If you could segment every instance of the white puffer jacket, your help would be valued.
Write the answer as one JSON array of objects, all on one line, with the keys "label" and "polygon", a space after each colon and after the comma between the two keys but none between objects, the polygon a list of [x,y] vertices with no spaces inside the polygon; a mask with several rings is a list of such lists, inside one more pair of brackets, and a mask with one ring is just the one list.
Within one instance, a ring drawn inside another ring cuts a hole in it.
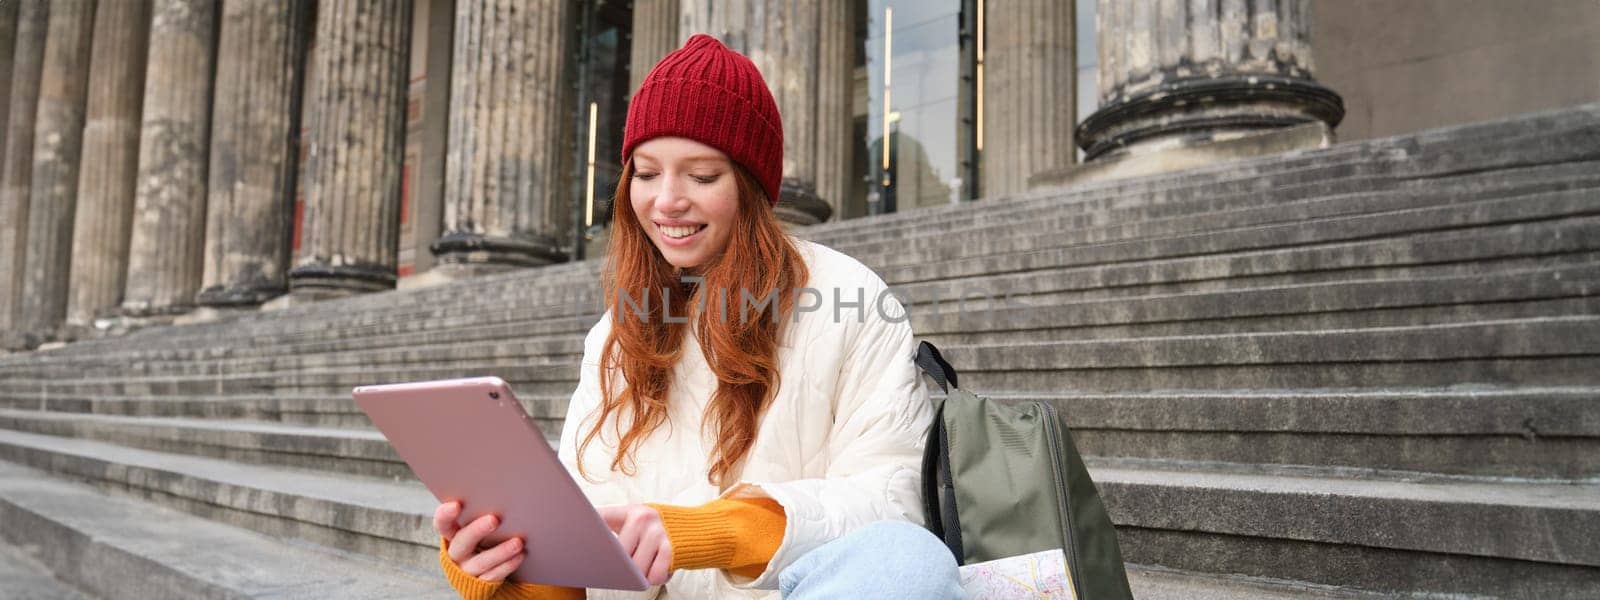
[{"label": "white puffer jacket", "polygon": [[[586,471],[598,484],[577,476],[578,445],[595,415],[599,400],[599,360],[613,317],[608,310],[587,334],[579,387],[572,397],[558,455],[595,505],[649,502],[693,506],[724,496],[767,496],[782,505],[788,518],[783,540],[762,576],[752,580],[715,569],[677,571],[668,583],[643,592],[589,590],[588,598],[777,598],[778,573],[807,552],[875,520],[891,519],[923,523],[919,492],[921,455],[933,416],[928,387],[915,364],[916,343],[904,308],[877,274],[854,258],[813,242],[793,238],[810,269],[810,279],[796,306],[820,307],[802,314],[780,336],[781,383],[738,474],[724,490],[708,483],[706,473],[713,432],[702,430],[703,410],[717,383],[693,334],[687,335],[668,398],[670,420],[637,447],[634,477],[608,470],[617,440],[612,428],[605,427],[583,456]],[[729,318],[738,318],[737,291],[730,291]]]}]

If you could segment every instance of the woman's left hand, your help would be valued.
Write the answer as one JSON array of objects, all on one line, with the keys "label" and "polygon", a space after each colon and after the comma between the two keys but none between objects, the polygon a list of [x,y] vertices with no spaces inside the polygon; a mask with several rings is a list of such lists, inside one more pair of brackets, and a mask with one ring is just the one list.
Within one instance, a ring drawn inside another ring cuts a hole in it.
[{"label": "woman's left hand", "polygon": [[623,548],[646,576],[647,582],[652,585],[662,585],[671,578],[672,548],[658,510],[642,504],[600,506],[596,508],[610,529],[616,534]]}]

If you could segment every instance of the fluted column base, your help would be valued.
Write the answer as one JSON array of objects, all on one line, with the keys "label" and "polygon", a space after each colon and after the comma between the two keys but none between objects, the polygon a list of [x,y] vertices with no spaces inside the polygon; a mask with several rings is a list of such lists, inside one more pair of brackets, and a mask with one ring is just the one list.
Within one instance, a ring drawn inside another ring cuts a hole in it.
[{"label": "fluted column base", "polygon": [[1344,112],[1342,100],[1337,93],[1309,79],[1276,75],[1239,75],[1172,80],[1099,109],[1077,126],[1076,134],[1087,160],[1100,160],[1221,141],[1250,133],[1320,121],[1332,128],[1342,119]]},{"label": "fluted column base", "polygon": [[323,261],[317,261],[296,266],[289,272],[292,294],[304,298],[313,295],[320,297],[339,297],[356,294],[391,290],[395,288],[397,279],[393,267],[377,263],[333,265]]},{"label": "fluted column base", "polygon": [[0,330],[0,354],[26,351],[30,349],[26,344],[22,334],[11,330]]},{"label": "fluted column base", "polygon": [[1117,156],[1040,172],[1030,177],[1028,183],[1029,188],[1066,186],[1198,168],[1218,163],[1330,146],[1333,142],[1333,130],[1325,123],[1316,120],[1298,125],[1243,134],[1235,138],[1175,148]]},{"label": "fluted column base", "polygon": [[117,310],[117,316],[127,318],[154,318],[175,316],[189,312],[195,309],[197,305],[193,303],[182,303],[160,304],[150,300],[127,300]]},{"label": "fluted column base", "polygon": [[54,339],[60,342],[69,343],[112,336],[126,331],[114,333],[110,331],[113,319],[105,318],[87,322],[78,322],[70,321],[63,324],[58,330]]},{"label": "fluted column base", "polygon": [[55,335],[35,332],[26,332],[18,330],[0,331],[0,345],[6,350],[12,352],[22,352],[35,350],[42,344],[50,341]]},{"label": "fluted column base", "polygon": [[254,308],[265,301],[284,295],[288,291],[283,284],[262,283],[264,284],[248,284],[231,287],[213,287],[204,289],[196,295],[195,301],[197,305],[211,307],[223,307]]},{"label": "fluted column base", "polygon": [[807,182],[791,178],[784,178],[781,183],[780,192],[780,202],[773,208],[779,221],[801,226],[817,224],[828,220],[833,214],[833,207],[818,196],[813,185]]},{"label": "fluted column base", "polygon": [[567,255],[553,236],[530,234],[513,238],[461,232],[451,232],[435,241],[430,247],[439,264],[468,264],[519,267],[541,266],[566,261]]}]

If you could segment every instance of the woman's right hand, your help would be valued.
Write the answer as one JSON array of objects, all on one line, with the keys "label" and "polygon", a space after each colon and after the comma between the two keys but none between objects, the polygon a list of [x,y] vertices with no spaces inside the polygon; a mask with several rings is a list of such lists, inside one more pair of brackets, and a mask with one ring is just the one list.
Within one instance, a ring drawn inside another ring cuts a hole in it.
[{"label": "woman's right hand", "polygon": [[485,581],[496,581],[505,578],[517,568],[526,556],[522,540],[516,537],[510,538],[493,547],[479,551],[479,543],[500,525],[498,517],[492,514],[486,514],[463,527],[456,525],[462,509],[461,501],[449,501],[439,505],[434,516],[434,527],[448,542],[448,556],[465,572]]}]

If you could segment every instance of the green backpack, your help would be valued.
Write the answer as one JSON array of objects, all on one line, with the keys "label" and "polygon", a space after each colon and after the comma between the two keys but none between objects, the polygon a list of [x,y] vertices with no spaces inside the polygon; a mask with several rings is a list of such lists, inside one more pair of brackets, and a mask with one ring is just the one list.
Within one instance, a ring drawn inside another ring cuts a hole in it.
[{"label": "green backpack", "polygon": [[992,401],[957,387],[957,374],[932,343],[920,341],[916,363],[944,389],[947,397],[937,409],[922,463],[924,505],[928,529],[942,538],[962,565],[1062,548],[1075,598],[1082,600],[1132,599],[1114,528],[1063,420],[1052,405],[1042,402],[1008,404]]}]

